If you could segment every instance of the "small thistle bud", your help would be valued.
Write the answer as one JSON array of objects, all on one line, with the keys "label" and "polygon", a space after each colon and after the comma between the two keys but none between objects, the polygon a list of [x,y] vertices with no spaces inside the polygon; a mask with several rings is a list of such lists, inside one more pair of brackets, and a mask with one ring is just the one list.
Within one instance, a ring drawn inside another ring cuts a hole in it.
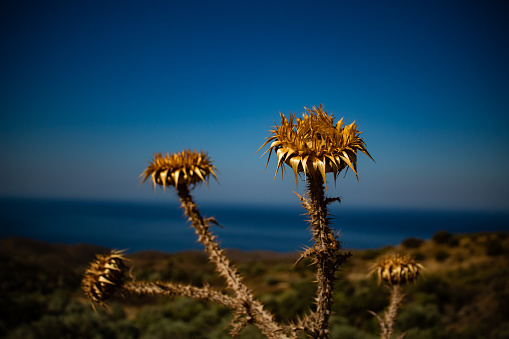
[{"label": "small thistle bud", "polygon": [[400,285],[412,282],[416,280],[420,272],[423,268],[421,264],[407,256],[395,255],[397,256],[387,256],[373,266],[371,270],[372,273],[377,273],[379,283],[383,281],[390,285]]},{"label": "small thistle bud", "polygon": [[160,153],[154,153],[154,162],[148,162],[150,164],[140,176],[143,183],[150,177],[155,190],[157,184],[163,187],[163,189],[167,186],[172,186],[176,187],[180,184],[190,185],[194,185],[200,182],[204,182],[207,186],[207,180],[211,174],[217,180],[214,170],[217,170],[208,156],[202,151],[199,153],[195,151],[185,150],[179,153],[167,154],[163,155]]},{"label": "small thistle bud", "polygon": [[124,263],[125,259],[121,251],[112,251],[107,255],[97,255],[95,260],[91,262],[82,279],[82,288],[90,301],[105,305],[105,301],[109,299],[114,294],[117,289],[121,288],[125,278],[126,267]]},{"label": "small thistle bud", "polygon": [[278,159],[276,174],[285,164],[291,167],[295,175],[296,181],[299,172],[313,176],[320,174],[326,184],[325,173],[330,172],[334,173],[334,180],[344,168],[351,168],[356,175],[357,155],[358,150],[373,160],[366,148],[363,139],[358,136],[363,132],[358,131],[354,122],[346,126],[341,118],[335,125],[333,114],[329,115],[321,105],[317,109],[314,105],[311,109],[304,107],[306,111],[300,119],[291,114],[288,120],[281,112],[281,124],[270,131],[272,135],[265,142],[258,151],[270,143],[269,147],[265,153],[269,152],[267,165],[274,150]]}]

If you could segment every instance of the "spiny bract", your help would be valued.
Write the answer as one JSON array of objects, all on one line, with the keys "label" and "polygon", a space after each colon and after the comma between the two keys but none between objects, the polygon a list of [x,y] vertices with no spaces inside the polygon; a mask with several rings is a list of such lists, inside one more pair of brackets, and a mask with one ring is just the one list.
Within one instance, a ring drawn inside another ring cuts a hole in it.
[{"label": "spiny bract", "polygon": [[325,172],[333,172],[335,181],[338,174],[346,167],[351,168],[358,178],[356,167],[357,163],[357,149],[373,160],[366,148],[363,140],[359,136],[362,132],[358,131],[354,122],[346,126],[341,118],[335,125],[333,115],[328,115],[325,109],[320,105],[317,109],[314,105],[311,109],[304,107],[303,118],[296,118],[291,112],[289,120],[281,113],[281,125],[271,130],[272,136],[268,137],[264,144],[260,147],[259,151],[268,144],[272,143],[262,156],[269,152],[268,165],[272,151],[276,152],[278,159],[276,174],[285,163],[292,168],[296,179],[299,172],[303,172],[305,176],[309,174],[314,175],[319,172],[326,184]]},{"label": "spiny bract", "polygon": [[379,282],[383,281],[391,285],[399,285],[412,282],[416,280],[420,272],[424,267],[416,261],[405,255],[396,255],[392,256],[387,256],[371,267],[372,273],[377,273]]},{"label": "spiny bract", "polygon": [[106,255],[97,255],[95,260],[91,262],[82,279],[82,288],[90,301],[99,303],[101,305],[105,305],[105,301],[113,295],[117,289],[121,288],[125,278],[126,267],[124,263],[125,258],[122,251],[112,251]]},{"label": "spiny bract", "polygon": [[166,153],[164,156],[160,153],[154,153],[154,162],[148,162],[150,164],[140,176],[144,183],[150,176],[155,190],[157,184],[163,187],[172,186],[176,187],[180,184],[190,185],[203,182],[207,185],[208,177],[212,174],[217,181],[217,177],[214,170],[217,170],[205,152],[199,152],[188,150],[181,151],[183,152],[170,154]]}]

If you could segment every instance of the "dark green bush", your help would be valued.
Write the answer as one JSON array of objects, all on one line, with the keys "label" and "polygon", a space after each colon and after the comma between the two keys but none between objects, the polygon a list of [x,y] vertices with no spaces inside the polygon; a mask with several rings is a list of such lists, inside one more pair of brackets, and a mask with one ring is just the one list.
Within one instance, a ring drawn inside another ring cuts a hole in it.
[{"label": "dark green bush", "polygon": [[151,323],[139,339],[163,339],[167,338],[178,339],[188,339],[197,338],[197,334],[191,325],[183,321],[171,319],[164,318],[159,321]]},{"label": "dark green bush", "polygon": [[364,260],[373,260],[382,255],[389,250],[393,248],[393,246],[386,246],[376,249],[369,249],[357,252],[353,255],[355,255]]},{"label": "dark green bush", "polygon": [[486,255],[494,257],[494,256],[498,256],[504,254],[504,248],[501,239],[498,237],[492,237],[485,243],[485,247]]},{"label": "dark green bush", "polygon": [[419,305],[417,304],[413,303],[411,304],[403,305],[396,324],[398,328],[404,331],[414,328],[428,329],[436,326],[440,324],[440,312],[436,304],[431,304]]},{"label": "dark green bush", "polygon": [[497,329],[496,329],[492,335],[492,339],[500,339],[509,338],[509,322],[505,322]]},{"label": "dark green bush", "polygon": [[402,243],[402,245],[406,248],[411,248],[411,249],[415,248],[419,248],[424,242],[424,240],[419,238],[409,237],[405,239],[404,239]]},{"label": "dark green bush", "polygon": [[416,261],[421,262],[426,259],[426,255],[424,253],[420,252],[416,252],[413,257]]},{"label": "dark green bush", "polygon": [[408,331],[404,338],[407,339],[453,339],[450,332],[445,329],[439,326],[435,326],[437,327],[423,329],[419,328],[413,328]]},{"label": "dark green bush", "polygon": [[459,244],[461,237],[460,235],[453,235],[453,236],[449,241],[449,243],[448,243],[450,247],[457,247]]},{"label": "dark green bush", "polygon": [[448,251],[444,250],[439,250],[435,252],[435,259],[440,262],[442,262],[446,260],[446,259],[450,257],[450,253]]},{"label": "dark green bush", "polygon": [[316,286],[311,282],[302,281],[304,282],[292,283],[291,288],[281,293],[277,298],[278,306],[276,312],[283,319],[295,319],[296,316],[304,313],[309,307],[309,305],[313,303],[316,291]]},{"label": "dark green bush", "polygon": [[366,333],[356,328],[346,324],[331,324],[331,334],[330,338],[333,339],[375,339],[379,336],[374,336]]},{"label": "dark green bush", "polygon": [[443,230],[439,231],[438,231],[433,234],[432,239],[435,243],[440,244],[448,244],[451,240],[453,236],[452,235],[449,231]]},{"label": "dark green bush", "polygon": [[265,280],[267,284],[267,285],[272,286],[277,285],[280,281],[280,279],[276,277],[272,276],[267,276]]},{"label": "dark green bush", "polygon": [[376,319],[367,311],[370,310],[379,313],[389,304],[389,289],[384,285],[379,285],[375,279],[366,279],[361,281],[350,289],[344,290],[338,289],[334,297],[333,312],[338,316],[344,317],[352,327],[354,326],[368,332],[377,331],[377,326]]}]

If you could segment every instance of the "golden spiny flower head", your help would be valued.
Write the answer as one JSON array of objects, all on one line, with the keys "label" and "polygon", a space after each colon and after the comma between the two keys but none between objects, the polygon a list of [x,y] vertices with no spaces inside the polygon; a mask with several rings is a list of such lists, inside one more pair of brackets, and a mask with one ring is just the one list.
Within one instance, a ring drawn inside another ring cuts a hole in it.
[{"label": "golden spiny flower head", "polygon": [[383,281],[391,285],[399,285],[412,282],[416,280],[420,272],[424,267],[416,261],[405,255],[395,255],[391,256],[387,256],[374,265],[372,267],[371,271],[377,274],[379,282]]},{"label": "golden spiny flower head", "polygon": [[176,187],[180,184],[190,185],[194,185],[200,182],[204,182],[207,186],[207,180],[211,174],[217,180],[214,170],[217,170],[205,152],[199,152],[188,150],[183,150],[182,152],[170,154],[166,153],[164,156],[160,153],[154,153],[154,162],[148,162],[150,164],[140,176],[144,183],[150,176],[155,190],[156,185],[161,185],[163,189],[167,186],[172,186]]},{"label": "golden spiny flower head", "polygon": [[303,172],[306,177],[307,174],[314,175],[319,172],[326,184],[325,173],[330,172],[334,173],[334,181],[344,168],[351,168],[358,178],[356,167],[357,163],[357,151],[359,150],[373,160],[366,148],[363,139],[358,136],[363,132],[358,131],[354,122],[346,126],[341,118],[335,125],[333,114],[329,115],[321,104],[318,108],[314,106],[310,109],[305,107],[302,118],[296,118],[291,112],[288,120],[281,112],[281,124],[270,131],[272,133],[258,151],[270,143],[269,147],[262,156],[269,152],[268,163],[272,152],[276,153],[278,160],[276,174],[285,163],[292,168],[296,179],[299,172]]},{"label": "golden spiny flower head", "polygon": [[125,278],[126,267],[124,263],[125,258],[122,251],[112,251],[106,255],[96,255],[96,259],[92,262],[91,262],[82,279],[82,288],[90,301],[99,303],[101,305],[105,305],[105,301],[109,299],[114,294],[117,289],[121,288]]}]

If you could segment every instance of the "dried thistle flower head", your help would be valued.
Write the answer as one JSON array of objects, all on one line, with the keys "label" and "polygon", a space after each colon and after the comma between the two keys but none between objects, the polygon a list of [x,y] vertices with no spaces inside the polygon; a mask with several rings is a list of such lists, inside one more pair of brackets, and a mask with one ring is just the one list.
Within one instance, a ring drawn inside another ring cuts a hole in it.
[{"label": "dried thistle flower head", "polygon": [[420,272],[424,267],[416,261],[405,255],[394,255],[392,256],[387,256],[374,265],[372,266],[371,273],[377,273],[379,282],[383,281],[390,285],[398,285],[415,282]]},{"label": "dried thistle flower head", "polygon": [[183,152],[163,155],[160,153],[154,153],[154,162],[148,162],[150,164],[140,176],[144,183],[150,176],[155,190],[156,185],[161,185],[163,189],[167,186],[172,186],[176,187],[180,184],[190,185],[194,185],[200,182],[204,182],[207,186],[207,180],[211,174],[217,180],[214,170],[217,170],[205,152],[199,152],[188,150],[181,151]]},{"label": "dried thistle flower head", "polygon": [[359,150],[373,160],[366,148],[363,140],[359,136],[362,132],[358,131],[354,122],[346,126],[341,118],[335,125],[333,115],[328,115],[325,109],[320,105],[317,109],[314,105],[311,109],[304,107],[305,111],[302,118],[297,118],[291,113],[289,120],[281,113],[281,124],[270,131],[272,133],[258,151],[270,143],[270,147],[263,155],[269,152],[268,163],[272,152],[276,153],[278,160],[276,174],[285,163],[292,168],[296,179],[299,172],[303,172],[305,176],[309,174],[314,175],[319,172],[326,184],[325,173],[333,172],[335,181],[338,174],[345,168],[351,168],[358,178],[356,167],[357,163],[357,151]]},{"label": "dried thistle flower head", "polygon": [[82,279],[82,288],[90,301],[105,305],[105,301],[109,299],[114,294],[117,289],[121,288],[125,278],[126,267],[124,263],[125,258],[122,251],[112,251],[106,255],[97,255],[95,260],[91,262]]}]

